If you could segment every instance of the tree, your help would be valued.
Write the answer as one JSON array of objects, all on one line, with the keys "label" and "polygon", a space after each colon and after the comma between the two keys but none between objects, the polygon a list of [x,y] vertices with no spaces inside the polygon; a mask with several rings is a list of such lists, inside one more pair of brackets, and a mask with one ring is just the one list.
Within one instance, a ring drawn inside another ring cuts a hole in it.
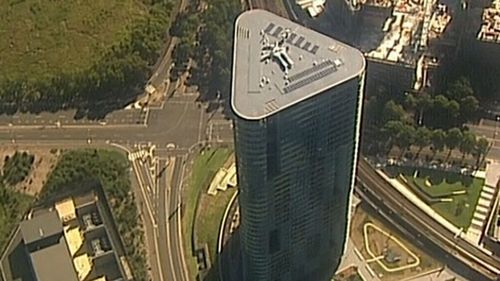
[{"label": "tree", "polygon": [[189,39],[193,44],[196,37],[197,28],[200,24],[199,16],[195,13],[190,12],[190,13],[185,12],[180,14],[179,14],[173,25],[170,30],[170,34],[174,36],[178,37],[182,39]]},{"label": "tree", "polygon": [[428,93],[421,93],[417,96],[416,101],[416,106],[418,109],[418,116],[416,116],[419,125],[423,124],[424,120],[424,114],[433,107],[433,100]]},{"label": "tree", "polygon": [[446,132],[441,129],[437,129],[433,131],[432,130],[431,143],[432,141],[433,153],[433,158],[432,156],[433,159],[436,153],[444,150],[445,142],[445,141],[447,137]]},{"label": "tree", "polygon": [[412,111],[416,109],[417,105],[417,101],[418,101],[416,97],[411,93],[407,93],[404,101],[404,105],[407,110],[412,110]]},{"label": "tree", "polygon": [[459,145],[459,149],[462,154],[462,161],[464,160],[467,155],[472,153],[474,150],[476,146],[476,137],[474,133],[468,131],[464,131],[463,133],[462,140]]},{"label": "tree", "polygon": [[447,98],[450,99],[459,101],[469,96],[474,96],[474,92],[470,83],[469,79],[468,79],[464,77],[460,77],[459,79],[451,83],[451,84],[447,90],[446,93]]},{"label": "tree", "polygon": [[388,121],[381,130],[382,135],[384,140],[386,141],[385,146],[390,148],[395,144],[396,136],[403,130],[405,125],[400,121]]},{"label": "tree", "polygon": [[483,162],[490,148],[490,144],[488,140],[486,138],[482,137],[477,140],[476,145],[474,150],[476,155],[477,155],[476,167],[480,168],[479,167],[479,164]]},{"label": "tree", "polygon": [[400,148],[401,152],[401,153],[399,157],[400,159],[406,152],[414,142],[416,134],[415,132],[415,128],[413,126],[404,124],[399,133],[396,135],[395,140],[395,144]]},{"label": "tree", "polygon": [[445,141],[445,143],[449,150],[446,160],[448,160],[451,155],[452,151],[460,144],[462,137],[462,133],[460,129],[456,128],[451,128],[453,129],[448,130]]},{"label": "tree", "polygon": [[212,0],[203,14],[202,21],[203,30],[200,35],[199,39],[200,43],[200,48],[203,52],[200,57],[204,60],[198,63],[202,68],[203,75],[200,75],[203,85],[200,85],[204,94],[209,94],[206,99],[214,98],[216,92],[220,92],[223,100],[229,96],[231,56],[230,55],[232,46],[233,22],[241,10],[241,1]]},{"label": "tree", "polygon": [[446,129],[454,126],[461,125],[457,123],[457,118],[459,115],[460,110],[460,106],[457,102],[453,100],[449,100],[448,98],[443,95],[438,95],[433,98],[432,114],[433,118],[427,121],[431,126],[435,128],[442,128]]},{"label": "tree", "polygon": [[423,149],[424,148],[431,144],[431,141],[432,133],[428,128],[424,127],[419,127],[416,129],[415,136],[415,143],[419,148],[415,156],[415,159],[417,159]]},{"label": "tree", "polygon": [[188,42],[181,41],[180,43],[176,45],[173,53],[175,66],[179,66],[178,67],[187,62],[190,57],[192,53],[192,46],[191,44],[190,46]]},{"label": "tree", "polygon": [[464,123],[468,121],[470,121],[476,117],[477,112],[479,109],[479,101],[473,96],[466,96],[466,97],[460,100],[460,121]]},{"label": "tree", "polygon": [[399,121],[406,122],[408,121],[408,117],[406,112],[402,106],[398,104],[396,104],[392,99],[385,104],[383,112],[383,122],[386,123],[389,121]]}]

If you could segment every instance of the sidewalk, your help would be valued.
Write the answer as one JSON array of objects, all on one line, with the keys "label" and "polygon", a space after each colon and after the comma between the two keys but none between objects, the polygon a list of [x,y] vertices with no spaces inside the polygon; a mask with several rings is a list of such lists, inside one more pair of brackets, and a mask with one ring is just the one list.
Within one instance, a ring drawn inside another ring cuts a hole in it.
[{"label": "sidewalk", "polygon": [[368,265],[364,259],[362,259],[361,255],[356,249],[352,241],[348,238],[347,244],[346,251],[339,266],[340,270],[353,265],[358,268],[358,273],[363,277],[365,281],[381,281],[376,275],[369,271]]},{"label": "sidewalk", "polygon": [[[382,281],[385,279],[381,279],[374,274],[372,275],[367,263],[361,256],[355,247],[352,241],[348,239],[346,252],[343,257],[340,265],[339,270],[343,269],[350,266],[356,266],[358,269],[358,273],[362,276],[365,281]],[[465,279],[460,277],[447,268],[446,267],[443,269],[437,269],[422,273],[409,278],[401,279],[401,281],[446,281],[455,278],[455,281],[468,281]]]},{"label": "sidewalk", "polygon": [[466,234],[466,236],[469,241],[473,241],[477,246],[481,239],[482,235],[485,230],[484,227],[489,218],[491,214],[492,207],[492,201],[494,201],[497,193],[497,185],[500,178],[500,163],[496,162],[492,162],[488,164],[487,163],[486,172],[481,174],[481,178],[485,178],[485,183],[480,194],[472,220],[471,224]]}]

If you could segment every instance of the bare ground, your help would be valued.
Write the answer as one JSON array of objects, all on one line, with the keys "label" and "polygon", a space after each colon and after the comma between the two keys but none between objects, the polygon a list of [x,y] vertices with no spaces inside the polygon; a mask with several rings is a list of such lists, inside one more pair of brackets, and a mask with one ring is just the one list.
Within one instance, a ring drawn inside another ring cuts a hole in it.
[{"label": "bare ground", "polygon": [[17,190],[28,195],[35,196],[40,192],[49,174],[55,166],[59,158],[60,150],[54,150],[52,154],[50,149],[37,148],[9,147],[2,147],[0,149],[0,154],[2,158],[0,162],[0,170],[3,170],[4,160],[6,155],[12,156],[16,151],[25,151],[35,156],[33,166],[28,176],[25,180],[14,187]]}]

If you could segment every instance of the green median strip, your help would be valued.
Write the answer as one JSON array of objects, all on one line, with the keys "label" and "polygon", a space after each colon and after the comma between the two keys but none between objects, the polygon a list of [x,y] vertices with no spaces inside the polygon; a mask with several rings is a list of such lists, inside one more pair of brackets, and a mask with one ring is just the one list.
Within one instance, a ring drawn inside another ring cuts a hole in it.
[{"label": "green median strip", "polygon": [[[230,149],[222,148],[216,149],[206,149],[199,155],[195,158],[191,169],[189,183],[184,192],[185,210],[182,219],[182,228],[184,236],[184,244],[186,251],[186,257],[190,275],[190,280],[194,280],[198,270],[196,259],[190,256],[197,249],[192,247],[201,247],[204,245],[198,244],[199,239],[193,237],[193,229],[196,228],[195,235],[199,235],[198,226],[194,225],[196,214],[200,215],[208,211],[203,206],[199,208],[202,197],[206,192],[213,177],[216,173],[224,164],[226,160],[232,152]],[[208,236],[202,229],[201,236],[204,237]],[[219,231],[216,231],[216,236]],[[214,245],[214,250],[217,245]]]}]

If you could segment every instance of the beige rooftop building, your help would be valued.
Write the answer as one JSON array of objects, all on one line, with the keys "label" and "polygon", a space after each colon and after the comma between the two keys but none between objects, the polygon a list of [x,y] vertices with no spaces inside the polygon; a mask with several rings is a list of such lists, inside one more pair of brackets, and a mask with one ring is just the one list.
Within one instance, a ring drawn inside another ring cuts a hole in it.
[{"label": "beige rooftop building", "polygon": [[[25,250],[28,268],[24,269],[25,273],[31,275],[30,280],[39,281],[52,281],[56,280],[73,281],[116,281],[131,280],[132,276],[121,269],[120,264],[125,261],[118,258],[107,228],[104,223],[97,197],[93,192],[83,196],[74,198],[70,197],[54,203],[51,207],[37,208],[31,211],[28,219],[21,222],[20,227],[19,237],[12,240],[20,240]],[[10,281],[10,270],[5,281]]]},{"label": "beige rooftop building", "polygon": [[479,40],[486,42],[496,43],[500,43],[500,0],[493,0],[491,6],[486,8],[483,13],[482,18],[482,24],[477,36]]}]

